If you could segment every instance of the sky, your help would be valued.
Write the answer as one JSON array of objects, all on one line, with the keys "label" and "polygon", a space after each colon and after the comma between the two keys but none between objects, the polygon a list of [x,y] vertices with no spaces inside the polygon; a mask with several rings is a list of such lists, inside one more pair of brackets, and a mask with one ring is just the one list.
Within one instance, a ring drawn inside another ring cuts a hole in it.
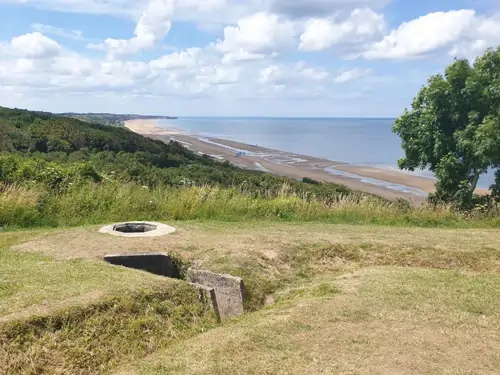
[{"label": "sky", "polygon": [[457,57],[473,60],[488,48],[500,45],[500,1],[496,0],[0,0],[0,106],[24,108],[57,112],[100,112],[182,116],[244,116],[395,117],[402,113],[430,75],[440,73]]}]

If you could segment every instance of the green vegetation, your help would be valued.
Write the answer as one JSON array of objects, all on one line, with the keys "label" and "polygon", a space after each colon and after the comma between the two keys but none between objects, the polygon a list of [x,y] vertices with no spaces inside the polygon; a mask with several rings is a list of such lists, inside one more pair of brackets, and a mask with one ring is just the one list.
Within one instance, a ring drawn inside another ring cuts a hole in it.
[{"label": "green vegetation", "polygon": [[437,180],[437,193],[431,198],[436,201],[457,202],[463,207],[468,208],[474,204],[473,195],[480,177],[490,169],[496,170],[496,182],[491,188],[493,198],[500,201],[500,91],[500,48],[487,50],[483,56],[475,60],[472,65],[465,59],[455,60],[446,70],[444,75],[434,75],[428,81],[428,85],[422,88],[414,100],[411,111],[407,110],[394,124],[394,132],[402,138],[403,146],[406,156],[399,161],[400,168],[410,170],[427,168],[436,174]]}]

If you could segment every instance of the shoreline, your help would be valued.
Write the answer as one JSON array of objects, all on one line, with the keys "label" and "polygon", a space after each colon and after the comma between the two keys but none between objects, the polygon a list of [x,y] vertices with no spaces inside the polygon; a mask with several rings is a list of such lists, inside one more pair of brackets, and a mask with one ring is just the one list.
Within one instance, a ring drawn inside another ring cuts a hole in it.
[{"label": "shoreline", "polygon": [[399,198],[408,199],[418,204],[424,202],[428,193],[435,191],[434,185],[435,180],[429,178],[392,170],[367,166],[359,166],[343,162],[329,160],[291,152],[287,152],[220,138],[191,135],[176,129],[166,129],[159,126],[156,120],[131,120],[124,124],[130,130],[145,136],[166,141],[177,141],[197,154],[205,154],[222,161],[226,160],[233,164],[248,169],[268,172],[285,177],[300,179],[307,177],[320,182],[330,182],[344,185],[354,190],[377,195],[390,200],[395,200]]}]

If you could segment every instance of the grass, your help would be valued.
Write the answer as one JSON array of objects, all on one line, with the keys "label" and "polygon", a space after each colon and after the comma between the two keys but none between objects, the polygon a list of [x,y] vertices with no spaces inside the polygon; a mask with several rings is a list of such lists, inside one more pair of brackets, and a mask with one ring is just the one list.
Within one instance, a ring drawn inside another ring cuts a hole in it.
[{"label": "grass", "polygon": [[333,285],[334,293],[316,295],[317,280],[305,286],[304,292],[244,318],[227,327],[221,327],[175,345],[136,364],[122,369],[119,374],[161,375],[166,374],[367,374],[497,374],[500,362],[499,346],[500,310],[500,275],[471,276],[448,271],[390,268],[364,269],[345,278],[321,277],[321,285]]},{"label": "grass", "polygon": [[[131,239],[101,235],[95,227],[7,233],[0,234],[0,373],[41,373],[199,374],[244,373],[435,374],[494,374],[500,361],[500,232],[488,229],[436,229],[338,225],[316,223],[224,222],[176,222],[177,233],[166,237]],[[204,311],[190,289],[180,282],[104,264],[100,259],[106,253],[168,251],[205,269],[242,276],[251,294],[245,317],[216,326],[211,315]]]},{"label": "grass", "polygon": [[7,248],[28,239],[39,239],[52,234],[43,232],[0,234],[0,373],[11,374],[69,373],[74,374],[103,373],[125,359],[140,358],[174,342],[212,327],[216,320],[199,302],[197,293],[187,284],[141,272],[108,265],[102,261],[83,259],[54,260],[46,255],[11,251]]},{"label": "grass", "polygon": [[257,221],[286,222],[319,222],[337,224],[352,224],[409,227],[493,228],[500,228],[500,216],[495,207],[485,211],[477,210],[465,213],[456,211],[449,206],[433,206],[423,205],[416,207],[406,204],[386,202],[374,197],[335,197],[335,199],[319,199],[308,196],[301,196],[291,192],[284,186],[277,191],[269,191],[263,194],[250,193],[241,188],[194,187],[178,188],[161,187],[152,190],[133,184],[125,185],[112,182],[98,184],[82,184],[56,194],[51,194],[27,187],[5,186],[0,189],[0,225],[8,228],[45,226],[52,227],[77,226],[127,220],[203,220],[239,222]]},{"label": "grass", "polygon": [[215,325],[215,319],[200,305],[196,292],[186,284],[175,283],[167,287],[150,289],[143,287],[142,291],[117,293],[104,297],[87,305],[76,303],[72,306],[43,316],[34,316],[5,323],[0,328],[0,373],[45,374],[94,374],[106,372],[124,360],[128,361],[141,358],[175,342],[201,332]]}]

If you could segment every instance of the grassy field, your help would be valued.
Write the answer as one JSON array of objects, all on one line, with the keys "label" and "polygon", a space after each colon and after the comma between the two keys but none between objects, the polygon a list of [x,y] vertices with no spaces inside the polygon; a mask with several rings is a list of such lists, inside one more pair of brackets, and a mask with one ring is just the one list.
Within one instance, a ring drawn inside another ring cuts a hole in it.
[{"label": "grassy field", "polygon": [[[95,227],[0,233],[0,373],[13,374],[105,374],[301,374],[497,374],[500,367],[500,232],[489,229],[436,229],[338,225],[315,223],[262,223],[176,222],[178,232],[165,238],[129,239],[98,234]],[[105,253],[167,251],[202,268],[242,276],[250,291],[247,315],[218,326],[210,313],[200,305],[194,292],[182,282],[105,264],[101,259]]]}]

